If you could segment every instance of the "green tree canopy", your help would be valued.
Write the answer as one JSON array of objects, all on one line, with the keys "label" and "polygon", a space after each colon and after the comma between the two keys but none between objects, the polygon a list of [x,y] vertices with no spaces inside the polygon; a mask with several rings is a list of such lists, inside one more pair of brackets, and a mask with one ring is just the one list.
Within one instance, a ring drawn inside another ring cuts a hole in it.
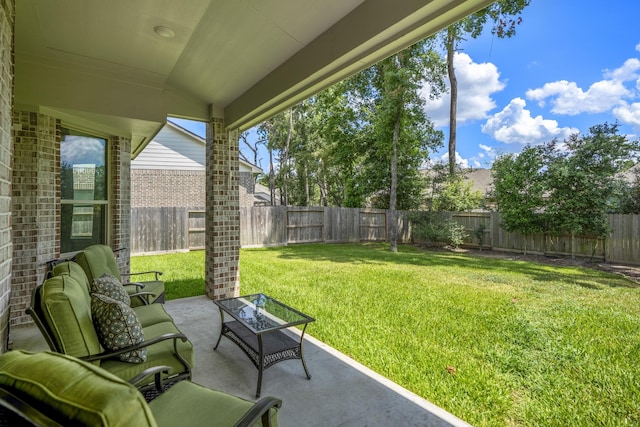
[{"label": "green tree canopy", "polygon": [[574,134],[562,143],[555,140],[536,147],[527,146],[520,154],[508,154],[499,157],[492,166],[493,186],[492,195],[502,216],[504,229],[530,234],[542,231],[554,234],[569,233],[573,235],[584,234],[604,237],[607,233],[607,214],[619,208],[626,184],[619,174],[634,164],[640,148],[638,141],[628,141],[626,136],[618,135],[618,125],[605,123],[591,127],[587,135]]}]

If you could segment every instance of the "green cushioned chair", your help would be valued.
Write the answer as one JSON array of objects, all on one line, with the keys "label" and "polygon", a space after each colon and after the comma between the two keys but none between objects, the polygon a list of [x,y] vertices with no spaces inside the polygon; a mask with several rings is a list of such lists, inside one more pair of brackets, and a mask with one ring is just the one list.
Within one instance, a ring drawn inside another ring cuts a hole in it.
[{"label": "green cushioned chair", "polygon": [[[139,319],[143,327],[149,326],[155,324],[165,322],[173,322],[173,318],[169,315],[162,304],[146,304],[132,307]],[[87,301],[90,301],[90,293],[91,285],[87,276],[82,267],[74,261],[65,261],[55,265],[51,272],[52,276],[68,275],[75,279],[79,284],[83,285],[83,290],[86,290],[86,295]]]},{"label": "green cushioned chair", "polygon": [[[126,286],[130,294],[136,294],[132,299],[132,305],[140,305],[148,303],[165,303],[165,286],[163,281],[159,280],[159,276],[163,273],[158,271],[151,271],[135,273],[130,273],[129,278],[137,275],[154,274],[156,280],[144,281],[123,281],[122,276],[117,265],[114,253],[109,246],[103,245],[92,245],[75,254],[74,260],[83,268],[90,284],[95,279],[107,273],[115,277]],[[140,296],[142,294],[146,295],[144,298]]]},{"label": "green cushioned chair", "polygon": [[[43,334],[51,350],[73,356],[98,365],[125,380],[129,380],[149,368],[160,365],[169,367],[162,376],[170,382],[191,378],[191,368],[194,362],[194,351],[192,343],[178,329],[169,316],[154,323],[144,324],[140,321],[144,337],[141,343],[127,345],[117,349],[105,350],[98,336],[91,310],[91,300],[85,284],[78,281],[73,275],[61,273],[46,280],[33,291],[32,304],[27,310]],[[146,359],[140,363],[133,363],[119,360],[120,355],[134,351],[146,348]],[[153,378],[147,377],[140,387],[145,390],[153,387]],[[161,307],[164,313],[164,308],[158,304],[152,304]],[[69,264],[69,271],[74,268]]]},{"label": "green cushioned chair", "polygon": [[69,356],[51,352],[32,353],[16,350],[0,355],[0,425],[73,426],[124,426],[172,426],[276,426],[280,400],[270,397],[266,397],[255,403],[224,393],[206,388],[189,381],[183,381],[173,386],[149,403],[135,387],[103,369]]}]

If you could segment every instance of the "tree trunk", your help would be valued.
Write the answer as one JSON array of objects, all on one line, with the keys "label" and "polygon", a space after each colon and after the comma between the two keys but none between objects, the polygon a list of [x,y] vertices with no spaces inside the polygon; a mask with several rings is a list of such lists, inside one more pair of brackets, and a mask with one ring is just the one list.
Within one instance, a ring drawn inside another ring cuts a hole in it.
[{"label": "tree trunk", "polygon": [[304,179],[305,199],[305,206],[309,206],[310,204],[310,188],[307,163],[305,161],[303,167],[304,168],[303,179]]},{"label": "tree trunk", "polygon": [[270,166],[269,173],[269,178],[270,198],[270,202],[273,207],[276,204],[275,199],[275,175],[273,161],[273,151],[270,147],[269,150],[269,162]]},{"label": "tree trunk", "polygon": [[448,75],[450,83],[450,114],[448,154],[449,160],[449,173],[452,177],[455,173],[456,161],[456,151],[457,125],[456,121],[457,115],[457,100],[458,90],[457,79],[453,62],[455,50],[455,30],[451,27],[449,27],[447,35],[447,63]]},{"label": "tree trunk", "polygon": [[402,106],[399,106],[394,127],[393,136],[393,148],[391,164],[391,177],[390,200],[388,225],[390,245],[391,245],[390,250],[393,252],[397,252],[397,224],[396,215],[397,193],[397,171],[398,151],[398,147],[400,128],[402,113]]},{"label": "tree trunk", "polygon": [[289,111],[289,129],[283,155],[283,164],[281,165],[282,171],[282,198],[284,206],[288,206],[289,202],[288,201],[287,185],[289,176],[289,149],[292,135],[293,127],[293,112],[291,108]]}]

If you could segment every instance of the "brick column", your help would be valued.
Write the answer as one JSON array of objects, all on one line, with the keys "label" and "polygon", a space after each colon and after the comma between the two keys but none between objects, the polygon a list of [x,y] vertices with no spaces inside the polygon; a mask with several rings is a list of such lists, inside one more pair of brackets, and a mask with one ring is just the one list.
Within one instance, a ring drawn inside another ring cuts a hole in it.
[{"label": "brick column", "polygon": [[0,354],[8,351],[11,284],[11,275],[13,251],[11,232],[11,193],[12,171],[11,159],[12,155],[12,135],[11,128],[13,89],[14,61],[13,52],[13,36],[15,15],[14,0],[0,2],[0,142]]},{"label": "brick column", "polygon": [[12,180],[12,211],[13,271],[11,281],[11,326],[31,322],[31,318],[24,312],[30,303],[31,294],[36,285],[43,281],[47,268],[46,261],[59,257],[60,251],[59,235],[60,219],[60,151],[61,129],[59,120],[39,113],[13,111],[14,158]]},{"label": "brick column", "polygon": [[110,180],[109,191],[110,211],[111,237],[109,245],[114,249],[126,248],[125,250],[116,253],[116,258],[120,271],[125,274],[130,272],[130,242],[131,228],[130,224],[131,214],[131,178],[130,174],[131,152],[131,142],[129,138],[119,137],[111,137],[108,142],[109,150],[109,174]]},{"label": "brick column", "polygon": [[239,295],[239,259],[240,237],[239,188],[239,160],[238,135],[237,131],[227,132],[221,119],[213,118],[207,125],[206,152],[206,203],[205,248],[206,252],[205,261],[205,291],[207,296],[212,299],[220,299]]}]

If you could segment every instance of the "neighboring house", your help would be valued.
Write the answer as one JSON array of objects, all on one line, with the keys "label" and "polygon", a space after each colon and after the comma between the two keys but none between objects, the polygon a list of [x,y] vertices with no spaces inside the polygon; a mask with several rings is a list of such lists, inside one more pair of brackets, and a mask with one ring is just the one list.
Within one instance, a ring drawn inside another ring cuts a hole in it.
[{"label": "neighboring house", "polygon": [[[169,121],[156,136],[131,163],[131,208],[154,207],[182,207],[205,208],[205,139]],[[262,172],[260,168],[239,159],[239,196],[240,206],[264,205],[265,201],[262,187],[256,195],[256,176]]]},{"label": "neighboring house", "polygon": [[[486,200],[487,196],[492,187],[492,178],[490,169],[476,168],[467,168],[464,172],[465,181],[472,183],[472,191],[479,191]],[[426,197],[430,197],[432,192],[431,182],[426,189],[425,194]],[[433,177],[432,173],[430,169],[426,169],[422,171],[426,177]]]},{"label": "neighboring house", "polygon": [[465,180],[472,183],[472,191],[479,191],[486,198],[488,194],[492,187],[493,182],[490,169],[476,168],[472,168],[466,170]]}]

